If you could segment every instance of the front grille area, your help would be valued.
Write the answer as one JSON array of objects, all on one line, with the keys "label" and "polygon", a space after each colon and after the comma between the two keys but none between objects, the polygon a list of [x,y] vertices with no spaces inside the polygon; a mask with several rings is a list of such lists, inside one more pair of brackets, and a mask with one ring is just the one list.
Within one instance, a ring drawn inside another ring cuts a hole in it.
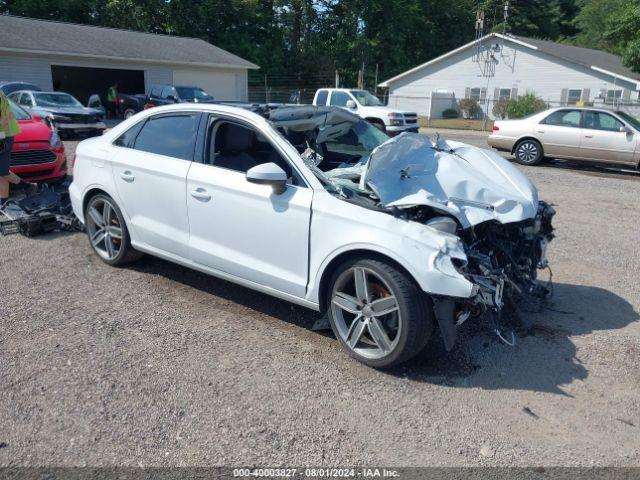
[{"label": "front grille area", "polygon": [[[64,116],[70,119],[72,124],[73,123],[77,123],[81,124],[94,123],[98,121],[96,116],[92,115],[74,114],[64,114]],[[64,123],[66,122],[62,122],[60,123]]]},{"label": "front grille area", "polygon": [[15,151],[11,152],[10,161],[10,166],[23,166],[43,164],[54,162],[56,161],[56,154],[49,150],[26,150],[24,151]]},{"label": "front grille area", "polygon": [[40,177],[47,176],[52,174],[54,170],[53,168],[51,168],[44,170],[40,170],[32,172],[21,172],[20,174],[20,178],[26,179],[36,177]]},{"label": "front grille area", "polygon": [[406,124],[416,124],[417,122],[417,114],[415,113],[405,113],[404,115]]}]

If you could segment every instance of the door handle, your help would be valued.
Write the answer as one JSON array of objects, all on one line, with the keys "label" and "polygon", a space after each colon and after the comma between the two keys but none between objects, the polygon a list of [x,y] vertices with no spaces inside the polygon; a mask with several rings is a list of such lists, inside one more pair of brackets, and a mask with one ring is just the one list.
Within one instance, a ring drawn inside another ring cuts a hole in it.
[{"label": "door handle", "polygon": [[537,133],[545,133],[545,131],[543,130],[537,130]]},{"label": "door handle", "polygon": [[585,135],[585,138],[593,138],[593,135]]},{"label": "door handle", "polygon": [[207,193],[207,190],[201,187],[197,188],[191,192],[191,196],[197,199],[202,201],[207,202],[211,199],[211,195]]},{"label": "door handle", "polygon": [[135,176],[133,175],[131,171],[127,170],[120,173],[121,178],[125,181],[128,182],[132,182],[135,180]]}]

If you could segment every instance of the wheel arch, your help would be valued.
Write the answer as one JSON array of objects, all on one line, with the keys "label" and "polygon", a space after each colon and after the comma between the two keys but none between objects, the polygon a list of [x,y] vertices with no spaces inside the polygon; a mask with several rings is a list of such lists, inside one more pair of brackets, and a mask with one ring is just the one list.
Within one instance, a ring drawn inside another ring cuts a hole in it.
[{"label": "wheel arch", "polygon": [[318,288],[318,304],[321,312],[325,313],[327,309],[326,299],[330,281],[333,275],[339,267],[348,260],[361,259],[369,259],[382,261],[394,267],[407,276],[410,281],[414,283],[419,290],[423,291],[413,274],[396,259],[384,253],[372,249],[362,248],[354,248],[340,253],[333,257],[327,264],[322,271]]},{"label": "wheel arch", "polygon": [[532,135],[525,135],[525,136],[518,138],[514,143],[511,149],[511,154],[515,154],[516,149],[520,144],[521,143],[526,140],[532,140],[537,142],[540,146],[542,150],[542,154],[544,157],[544,147],[539,139]]},{"label": "wheel arch", "polygon": [[376,123],[380,125],[385,126],[385,124],[383,120],[377,117],[367,117],[364,119],[370,123]]}]

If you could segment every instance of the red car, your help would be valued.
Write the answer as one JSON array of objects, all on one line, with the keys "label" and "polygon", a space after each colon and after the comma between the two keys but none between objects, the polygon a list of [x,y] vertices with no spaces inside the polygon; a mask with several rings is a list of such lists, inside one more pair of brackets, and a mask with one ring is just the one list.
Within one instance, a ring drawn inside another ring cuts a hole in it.
[{"label": "red car", "polygon": [[66,178],[67,172],[66,154],[62,141],[55,131],[39,117],[31,115],[13,102],[11,104],[14,115],[18,121],[21,131],[15,138],[10,159],[10,170],[22,178],[29,181],[45,181],[61,182]]}]

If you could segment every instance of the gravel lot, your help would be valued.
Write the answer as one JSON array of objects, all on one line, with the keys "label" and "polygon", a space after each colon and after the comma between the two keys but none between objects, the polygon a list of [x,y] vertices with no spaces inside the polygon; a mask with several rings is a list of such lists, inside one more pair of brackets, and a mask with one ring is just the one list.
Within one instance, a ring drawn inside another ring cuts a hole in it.
[{"label": "gravel lot", "polygon": [[[424,354],[404,367],[382,373],[351,360],[331,335],[310,331],[316,313],[148,256],[127,269],[109,268],[93,255],[84,234],[58,234],[40,238],[0,237],[2,285],[0,307],[0,446],[0,465],[146,465],[385,465],[389,466],[456,465],[597,465],[640,466],[640,290],[639,271],[640,179],[638,175],[582,169],[560,162],[525,170],[540,189],[542,198],[557,204],[556,235],[551,252],[556,297],[545,312],[524,312],[515,348],[500,343],[483,322],[466,322],[456,349],[447,355],[436,336]],[[483,145],[483,136],[448,136]]]}]

